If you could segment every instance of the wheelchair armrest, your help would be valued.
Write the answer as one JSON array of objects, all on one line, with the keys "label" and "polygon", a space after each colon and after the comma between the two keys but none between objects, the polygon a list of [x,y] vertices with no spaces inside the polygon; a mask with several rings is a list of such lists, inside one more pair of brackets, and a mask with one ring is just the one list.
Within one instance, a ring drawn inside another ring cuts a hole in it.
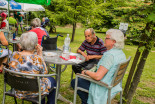
[{"label": "wheelchair armrest", "polygon": [[59,34],[57,34],[57,38],[58,36],[63,37],[63,35]]},{"label": "wheelchair armrest", "polygon": [[107,84],[101,81],[98,81],[93,79],[89,76],[82,74],[77,73],[76,76],[76,78],[81,78],[89,81],[97,84],[103,86],[107,88],[109,88],[111,87]]}]

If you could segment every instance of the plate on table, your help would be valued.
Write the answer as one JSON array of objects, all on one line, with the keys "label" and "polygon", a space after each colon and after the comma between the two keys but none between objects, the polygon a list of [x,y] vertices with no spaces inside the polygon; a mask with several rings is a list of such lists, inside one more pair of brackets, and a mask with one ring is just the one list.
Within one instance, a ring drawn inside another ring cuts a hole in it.
[{"label": "plate on table", "polygon": [[68,55],[74,56],[78,56],[80,54],[76,53],[71,53]]},{"label": "plate on table", "polygon": [[16,37],[15,40],[20,40],[20,37]]},{"label": "plate on table", "polygon": [[50,52],[44,52],[44,55],[47,56],[56,56],[57,54],[58,53]]}]

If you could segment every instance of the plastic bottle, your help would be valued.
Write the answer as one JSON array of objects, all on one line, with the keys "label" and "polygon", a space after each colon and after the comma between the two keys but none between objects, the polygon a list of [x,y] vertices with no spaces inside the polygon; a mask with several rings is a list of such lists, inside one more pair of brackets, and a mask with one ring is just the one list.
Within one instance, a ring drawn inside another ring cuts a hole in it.
[{"label": "plastic bottle", "polygon": [[63,57],[66,59],[69,59],[70,47],[69,48],[70,42],[70,38],[68,33],[67,36],[64,41],[63,51],[62,56]]},{"label": "plastic bottle", "polygon": [[68,33],[67,36],[64,41],[64,47],[63,51],[65,52],[69,52],[70,50],[69,51],[70,47],[69,49],[70,42],[70,38]]}]

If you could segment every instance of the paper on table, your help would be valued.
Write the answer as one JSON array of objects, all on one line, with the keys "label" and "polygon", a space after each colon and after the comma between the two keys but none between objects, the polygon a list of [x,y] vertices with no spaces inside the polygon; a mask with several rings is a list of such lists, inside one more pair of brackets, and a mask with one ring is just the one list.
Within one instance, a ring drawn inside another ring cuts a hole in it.
[{"label": "paper on table", "polygon": [[44,55],[47,56],[56,56],[57,54],[58,53],[50,52],[44,52]]},{"label": "paper on table", "polygon": [[76,59],[71,59],[67,60],[73,62],[77,64],[81,62],[82,62],[82,60]]}]

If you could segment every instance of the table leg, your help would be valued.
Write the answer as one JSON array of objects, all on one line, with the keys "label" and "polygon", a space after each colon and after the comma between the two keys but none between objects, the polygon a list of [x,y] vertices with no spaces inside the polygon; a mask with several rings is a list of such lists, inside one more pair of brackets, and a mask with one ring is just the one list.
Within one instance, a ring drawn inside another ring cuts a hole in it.
[{"label": "table leg", "polygon": [[56,76],[57,86],[57,91],[58,89],[56,96],[58,97],[60,87],[60,83],[61,73],[61,65],[56,65],[56,70],[57,78]]},{"label": "table leg", "polygon": [[61,65],[56,65],[56,75],[57,73],[56,79],[57,83],[56,96],[55,103],[57,104],[57,99],[61,100],[61,101],[71,104],[72,102],[66,99],[62,96],[60,95],[62,94],[59,94],[60,85],[61,71]]},{"label": "table leg", "polygon": [[15,43],[13,43],[13,53],[15,50]]}]

